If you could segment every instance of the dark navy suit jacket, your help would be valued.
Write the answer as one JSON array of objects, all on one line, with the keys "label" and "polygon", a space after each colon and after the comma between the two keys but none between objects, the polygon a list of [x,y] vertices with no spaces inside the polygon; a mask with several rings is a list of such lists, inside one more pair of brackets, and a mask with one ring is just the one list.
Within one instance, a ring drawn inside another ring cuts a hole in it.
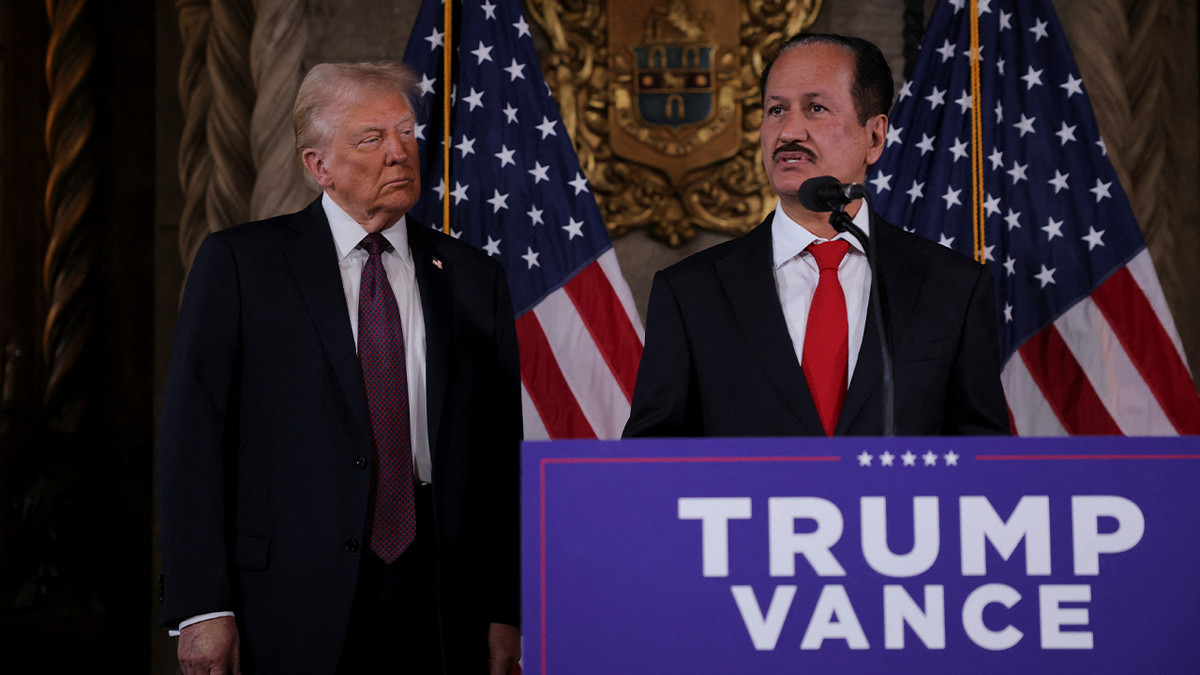
[{"label": "dark navy suit jacket", "polygon": [[[656,275],[650,299],[645,344],[625,436],[823,436],[824,432],[789,335],[773,275],[771,215],[751,233],[694,255]],[[877,240],[879,279],[889,303],[893,337],[897,433],[902,435],[1009,434],[1007,408],[1001,385],[993,281],[987,268],[945,247],[891,225],[872,212],[872,231]],[[834,435],[880,435],[883,430],[882,362],[874,318],[868,311],[863,342]]]},{"label": "dark navy suit jacket", "polygon": [[[167,625],[210,611],[235,610],[241,632],[243,671],[255,673],[332,673],[336,668],[354,596],[361,555],[370,555],[366,531],[372,449],[362,380],[330,226],[318,199],[299,213],[243,225],[208,236],[197,255],[184,293],[163,400],[159,480],[164,581],[161,620]],[[478,250],[408,219],[408,235],[426,325],[428,419],[439,566],[437,583],[447,672],[473,671],[486,662],[486,631],[489,621],[519,625],[519,447],[521,428],[518,352],[511,301],[502,266]]]}]

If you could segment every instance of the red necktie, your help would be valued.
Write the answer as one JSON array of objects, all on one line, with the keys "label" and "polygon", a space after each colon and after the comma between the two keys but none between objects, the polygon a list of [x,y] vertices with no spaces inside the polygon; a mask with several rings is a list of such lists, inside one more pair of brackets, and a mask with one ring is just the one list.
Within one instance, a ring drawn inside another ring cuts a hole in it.
[{"label": "red necktie", "polygon": [[808,316],[802,353],[802,369],[827,436],[833,436],[847,390],[848,348],[848,326],[845,296],[838,277],[838,269],[850,245],[846,240],[833,240],[823,243],[810,244],[806,249],[812,254],[819,268],[819,278]]},{"label": "red necktie", "polygon": [[394,561],[415,538],[416,529],[408,393],[404,338],[397,303],[381,259],[381,253],[392,248],[382,234],[370,234],[358,245],[370,254],[362,271],[359,300],[358,347],[375,452],[372,476],[374,501],[371,518],[370,548],[386,563]]}]

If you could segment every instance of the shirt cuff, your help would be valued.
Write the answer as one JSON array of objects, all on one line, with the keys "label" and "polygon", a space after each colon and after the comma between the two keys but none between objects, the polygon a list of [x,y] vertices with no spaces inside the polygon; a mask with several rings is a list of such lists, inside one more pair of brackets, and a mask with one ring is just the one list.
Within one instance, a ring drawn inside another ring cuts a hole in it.
[{"label": "shirt cuff", "polygon": [[193,616],[180,622],[177,629],[169,629],[169,637],[178,637],[183,629],[191,625],[208,620],[226,616],[231,617],[235,616],[233,612],[227,611],[222,611]]}]

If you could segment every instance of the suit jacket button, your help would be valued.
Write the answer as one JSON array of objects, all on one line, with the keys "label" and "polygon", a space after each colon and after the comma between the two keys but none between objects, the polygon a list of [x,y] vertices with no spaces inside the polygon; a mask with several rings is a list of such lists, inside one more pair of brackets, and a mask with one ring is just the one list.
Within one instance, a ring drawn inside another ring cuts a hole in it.
[{"label": "suit jacket button", "polygon": [[346,552],[350,553],[354,553],[358,551],[359,545],[357,541],[352,538],[348,538],[344,544],[344,548]]},{"label": "suit jacket button", "polygon": [[356,459],[355,464],[357,468],[362,468],[366,466],[367,461],[365,457],[360,455]]}]

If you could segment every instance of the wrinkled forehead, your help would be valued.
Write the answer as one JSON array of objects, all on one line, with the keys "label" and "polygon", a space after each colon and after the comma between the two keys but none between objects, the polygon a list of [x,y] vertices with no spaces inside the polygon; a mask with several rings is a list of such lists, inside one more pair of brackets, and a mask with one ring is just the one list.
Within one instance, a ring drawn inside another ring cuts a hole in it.
[{"label": "wrinkled forehead", "polygon": [[332,101],[321,110],[320,115],[327,124],[342,126],[346,125],[355,126],[368,120],[389,125],[414,119],[414,114],[405,96],[389,88],[371,83],[355,85],[347,89],[346,94]]}]

